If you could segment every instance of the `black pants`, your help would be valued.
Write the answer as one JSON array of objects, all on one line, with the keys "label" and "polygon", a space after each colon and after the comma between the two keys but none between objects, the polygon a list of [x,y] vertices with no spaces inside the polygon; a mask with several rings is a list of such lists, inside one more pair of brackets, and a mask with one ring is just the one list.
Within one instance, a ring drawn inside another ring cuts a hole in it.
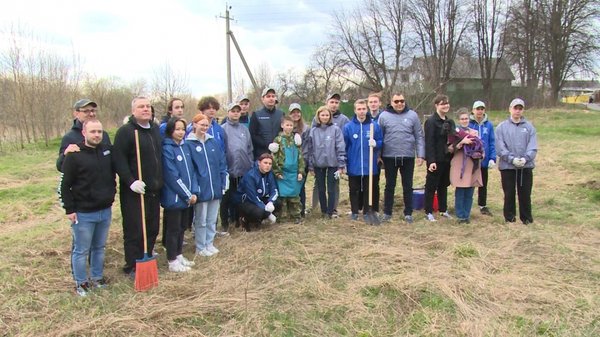
[{"label": "black pants", "polygon": [[265,211],[264,206],[260,207],[250,202],[245,201],[237,205],[238,215],[245,218],[247,227],[245,229],[250,231],[251,224],[255,224],[260,222],[268,217],[272,213]]},{"label": "black pants", "polygon": [[318,167],[314,167],[316,185],[318,188],[319,200],[321,211],[321,213],[326,214],[331,216],[333,213],[335,208],[336,192],[335,186],[336,182],[334,175],[338,168],[336,167],[326,167],[322,168]]},{"label": "black pants", "polygon": [[146,228],[147,238],[147,252],[144,251],[142,228],[142,218],[140,200],[140,195],[129,190],[130,189],[126,187],[121,189],[120,195],[123,231],[125,264],[124,271],[128,272],[135,268],[136,259],[142,259],[145,253],[149,253],[151,255],[154,248],[155,241],[159,231],[160,213],[160,203],[159,194],[154,192],[148,192],[144,195]]},{"label": "black pants", "polygon": [[193,207],[189,207],[184,209],[163,209],[163,216],[164,240],[163,244],[166,248],[167,254],[167,259],[171,261],[175,260],[178,255],[182,254],[185,229],[187,229],[188,224],[192,221],[193,215]]},{"label": "black pants", "polygon": [[413,182],[415,159],[414,157],[383,157],[385,171],[386,181],[384,193],[384,213],[388,215],[392,215],[397,177],[398,171],[400,171],[403,191],[404,211],[404,215],[412,215],[413,209],[412,201],[413,193]]},{"label": "black pants", "polygon": [[515,192],[518,193],[519,215],[520,220],[525,224],[533,222],[531,202],[531,196],[533,180],[533,169],[529,168],[523,168],[525,169],[505,170],[501,170],[501,181],[504,194],[504,203],[503,212],[505,221],[514,222],[516,219]]},{"label": "black pants", "polygon": [[478,188],[478,206],[482,206],[480,207],[486,206],[487,199],[487,195],[488,173],[488,168],[481,167],[482,181],[482,186]]},{"label": "black pants", "polygon": [[447,188],[450,184],[450,162],[437,162],[437,168],[434,172],[427,171],[425,188],[424,203],[424,208],[426,213],[433,213],[433,201],[435,192],[437,191],[439,212],[447,212]]},{"label": "black pants", "polygon": [[235,177],[229,176],[229,183],[230,183],[228,191],[223,195],[220,205],[220,214],[221,224],[223,231],[228,231],[229,225],[230,220],[237,221],[238,215],[237,208],[234,204],[232,199],[237,190],[238,184],[242,177]]},{"label": "black pants", "polygon": [[[349,176],[349,196],[351,207],[351,212],[356,215],[362,208],[363,214],[367,214],[369,211],[368,201],[369,189],[379,184],[379,175],[373,175],[373,186],[369,186],[369,176]],[[379,188],[373,188],[372,211],[379,212]]]}]

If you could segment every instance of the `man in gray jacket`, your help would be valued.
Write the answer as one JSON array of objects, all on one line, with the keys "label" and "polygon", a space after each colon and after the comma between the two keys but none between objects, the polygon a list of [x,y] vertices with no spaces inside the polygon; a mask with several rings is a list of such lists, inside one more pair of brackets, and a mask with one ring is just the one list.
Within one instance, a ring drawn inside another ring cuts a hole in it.
[{"label": "man in gray jacket", "polygon": [[229,188],[223,196],[220,207],[221,225],[225,234],[228,231],[230,220],[237,221],[237,208],[232,199],[237,190],[237,187],[243,176],[251,169],[254,162],[253,157],[253,147],[251,137],[248,128],[240,122],[241,116],[241,106],[237,103],[230,103],[228,107],[228,115],[225,123],[222,125],[225,135],[226,157],[229,176]]},{"label": "man in gray jacket", "polygon": [[501,181],[504,194],[504,202],[503,213],[506,222],[516,222],[515,189],[518,194],[519,212],[520,220],[526,225],[533,222],[531,203],[531,196],[533,181],[533,169],[535,165],[535,159],[537,152],[537,139],[535,127],[523,117],[524,101],[519,98],[514,98],[509,105],[510,117],[499,124],[496,130],[496,151],[499,157],[498,164],[501,175]]},{"label": "man in gray jacket", "polygon": [[422,166],[425,153],[423,130],[417,113],[409,108],[402,93],[397,92],[392,95],[391,104],[380,115],[378,121],[383,133],[383,140],[382,159],[384,164],[386,181],[384,196],[384,213],[382,221],[391,221],[398,170],[400,171],[402,181],[404,205],[404,220],[409,223],[413,222],[412,211],[413,181],[415,161],[415,156],[417,165]]}]

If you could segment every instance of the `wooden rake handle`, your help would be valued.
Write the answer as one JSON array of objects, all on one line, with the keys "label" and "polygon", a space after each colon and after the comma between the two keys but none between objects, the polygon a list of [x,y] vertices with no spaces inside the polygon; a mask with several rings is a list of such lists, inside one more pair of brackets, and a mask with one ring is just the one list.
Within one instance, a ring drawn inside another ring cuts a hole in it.
[{"label": "wooden rake handle", "polygon": [[[148,252],[147,237],[146,226],[145,211],[145,207],[144,194],[140,194],[141,216],[142,222],[143,244],[144,248],[144,252],[150,256],[150,253]],[[139,141],[139,133],[137,129],[134,132],[135,143],[136,155],[136,160],[138,175],[138,180],[143,181],[142,175],[141,162],[140,148]]]}]

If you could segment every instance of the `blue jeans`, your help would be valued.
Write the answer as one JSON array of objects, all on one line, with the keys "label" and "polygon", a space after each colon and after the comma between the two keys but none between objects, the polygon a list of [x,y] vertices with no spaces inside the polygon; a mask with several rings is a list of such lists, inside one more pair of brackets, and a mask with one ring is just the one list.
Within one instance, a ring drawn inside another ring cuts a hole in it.
[{"label": "blue jeans", "polygon": [[73,277],[78,285],[88,280],[87,271],[87,262],[89,255],[90,267],[90,280],[100,280],[103,276],[103,269],[105,253],[105,246],[111,222],[111,207],[99,211],[87,213],[77,212],[77,223],[72,223],[72,229],[73,243],[71,260]]},{"label": "blue jeans", "polygon": [[332,215],[335,208],[336,192],[335,186],[336,182],[333,174],[339,169],[336,167],[328,167],[322,168],[316,167],[314,168],[316,184],[318,188],[318,192],[321,211],[323,214]]},{"label": "blue jeans", "polygon": [[456,215],[458,219],[467,220],[470,218],[470,214],[473,201],[474,187],[466,188],[461,188],[457,187],[455,191],[455,209]]},{"label": "blue jeans", "polygon": [[196,252],[199,252],[212,245],[213,243],[216,232],[216,224],[220,206],[220,199],[203,202],[199,202],[194,205],[194,222]]}]

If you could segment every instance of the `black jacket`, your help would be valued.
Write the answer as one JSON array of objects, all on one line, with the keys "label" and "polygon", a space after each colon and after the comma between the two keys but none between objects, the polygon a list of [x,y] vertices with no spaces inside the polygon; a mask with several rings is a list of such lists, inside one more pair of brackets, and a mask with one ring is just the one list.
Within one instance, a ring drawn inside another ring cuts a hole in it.
[{"label": "black jacket", "polygon": [[112,165],[112,155],[110,145],[101,144],[94,148],[88,147],[83,142],[78,144],[80,148],[80,152],[74,152],[65,157],[64,163],[62,168],[64,174],[61,183],[61,191],[63,206],[67,215],[76,212],[92,212],[101,210],[109,207],[112,205],[116,191],[115,172]]},{"label": "black jacket", "polygon": [[269,153],[268,146],[275,138],[281,130],[281,120],[283,116],[283,112],[275,107],[271,111],[265,107],[254,112],[250,119],[249,130],[251,135],[253,146],[254,156],[256,160],[262,153]]},{"label": "black jacket", "polygon": [[[59,150],[59,155],[57,160],[56,165],[58,171],[62,172],[62,166],[65,158],[64,154],[64,150],[71,144],[79,144],[84,142],[84,138],[82,134],[82,123],[78,119],[74,119],[72,128],[63,136]],[[106,131],[104,131],[103,134],[102,144],[110,146],[111,144],[109,137]]]},{"label": "black jacket", "polygon": [[159,195],[161,189],[163,185],[162,152],[162,140],[159,132],[159,128],[154,123],[150,123],[150,128],[146,129],[137,124],[134,118],[130,117],[129,122],[120,127],[115,136],[115,140],[113,148],[113,159],[115,168],[120,180],[121,190],[128,188],[138,177],[134,130],[138,130],[140,146],[140,152],[142,172],[142,179],[146,185],[146,192]]},{"label": "black jacket", "polygon": [[425,122],[424,126],[425,140],[425,158],[428,164],[442,162],[450,162],[452,155],[448,150],[448,136],[455,128],[455,124],[453,120],[447,116],[445,120],[441,119],[438,113],[434,112]]}]

